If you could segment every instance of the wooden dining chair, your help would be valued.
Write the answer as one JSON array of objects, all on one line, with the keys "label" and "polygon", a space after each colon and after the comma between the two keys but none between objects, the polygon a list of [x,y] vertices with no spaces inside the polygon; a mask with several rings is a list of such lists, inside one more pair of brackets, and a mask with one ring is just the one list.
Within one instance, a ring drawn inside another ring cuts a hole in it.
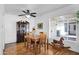
[{"label": "wooden dining chair", "polygon": [[30,47],[31,48],[35,49],[36,44],[35,43],[35,37],[33,33],[31,31],[29,34],[29,39],[27,40]]},{"label": "wooden dining chair", "polygon": [[47,37],[45,33],[44,32],[40,32],[40,36],[39,34],[40,40],[40,47],[44,47],[46,51],[47,48],[47,44],[48,42],[47,41]]},{"label": "wooden dining chair", "polygon": [[28,43],[30,42],[29,37],[29,33],[26,33],[24,36],[24,46],[27,47],[28,47]]}]

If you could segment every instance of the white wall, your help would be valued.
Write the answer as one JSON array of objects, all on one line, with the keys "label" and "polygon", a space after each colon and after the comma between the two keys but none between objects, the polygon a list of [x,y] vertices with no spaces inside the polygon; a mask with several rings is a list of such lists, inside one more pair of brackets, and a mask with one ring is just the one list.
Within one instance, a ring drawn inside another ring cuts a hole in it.
[{"label": "white wall", "polygon": [[[38,35],[39,33],[40,32],[45,32],[47,35],[48,37],[49,33],[49,17],[43,16],[40,17],[35,20],[36,26],[36,31]],[[37,24],[39,23],[43,23],[43,29],[38,29]]]},{"label": "white wall", "polygon": [[[5,20],[5,23],[4,21],[5,25],[5,43],[9,43],[16,42],[16,22],[20,21],[21,20],[26,20],[26,18],[24,17],[19,17],[16,15],[9,14],[5,14],[5,18],[4,16]],[[27,20],[30,24],[30,32],[34,26],[34,19],[30,18],[31,19],[27,19]]]},{"label": "white wall", "polygon": [[4,20],[4,5],[0,5],[0,54],[3,54],[4,42],[4,36],[5,38],[4,33],[4,26],[3,28],[4,24],[3,22]]},{"label": "white wall", "polygon": [[57,24],[56,20],[50,19],[49,22],[50,22],[49,25],[49,42],[50,42],[54,41],[52,40],[56,38],[56,24]]},{"label": "white wall", "polygon": [[17,42],[16,41],[16,24],[17,16],[8,14],[5,14],[5,18],[4,16],[5,22],[4,21],[5,25],[5,43]]}]

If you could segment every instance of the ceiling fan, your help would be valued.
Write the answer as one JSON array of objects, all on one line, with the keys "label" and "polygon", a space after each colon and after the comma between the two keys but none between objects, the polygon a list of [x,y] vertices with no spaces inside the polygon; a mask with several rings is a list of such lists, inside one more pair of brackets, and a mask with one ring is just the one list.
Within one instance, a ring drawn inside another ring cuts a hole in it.
[{"label": "ceiling fan", "polygon": [[23,10],[22,12],[25,13],[17,16],[25,16],[30,15],[28,16],[37,17],[34,15],[38,13],[32,12],[34,13],[30,13],[30,10],[25,10],[27,11]]}]

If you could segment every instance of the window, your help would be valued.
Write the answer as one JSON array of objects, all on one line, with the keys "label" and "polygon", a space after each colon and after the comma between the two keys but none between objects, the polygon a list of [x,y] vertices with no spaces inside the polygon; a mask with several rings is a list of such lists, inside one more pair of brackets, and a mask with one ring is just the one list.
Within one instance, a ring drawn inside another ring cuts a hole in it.
[{"label": "window", "polygon": [[57,35],[59,38],[60,34],[60,31],[58,29],[57,31]]},{"label": "window", "polygon": [[67,31],[67,23],[64,23],[65,31],[66,33]]},{"label": "window", "polygon": [[69,24],[69,35],[76,35],[76,22],[72,22],[70,23]]}]

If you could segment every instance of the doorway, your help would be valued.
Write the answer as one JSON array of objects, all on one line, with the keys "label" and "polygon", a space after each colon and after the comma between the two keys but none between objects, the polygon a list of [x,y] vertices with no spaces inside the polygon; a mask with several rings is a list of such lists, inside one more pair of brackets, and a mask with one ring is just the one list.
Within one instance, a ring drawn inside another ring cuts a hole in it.
[{"label": "doorway", "polygon": [[17,43],[25,42],[24,41],[24,35],[29,32],[29,22],[25,21],[18,21],[16,25],[17,31]]}]

